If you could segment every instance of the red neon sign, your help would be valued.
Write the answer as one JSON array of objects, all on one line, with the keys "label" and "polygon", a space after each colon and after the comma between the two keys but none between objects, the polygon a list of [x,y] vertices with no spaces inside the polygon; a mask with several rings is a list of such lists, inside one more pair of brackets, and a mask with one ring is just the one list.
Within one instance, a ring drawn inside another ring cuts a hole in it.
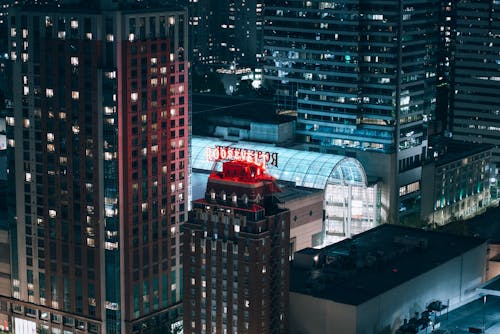
[{"label": "red neon sign", "polygon": [[274,152],[262,151],[226,146],[217,146],[213,148],[209,147],[206,148],[206,157],[208,161],[227,160],[232,160],[243,161],[252,163],[263,166],[270,165],[278,167],[278,153]]}]

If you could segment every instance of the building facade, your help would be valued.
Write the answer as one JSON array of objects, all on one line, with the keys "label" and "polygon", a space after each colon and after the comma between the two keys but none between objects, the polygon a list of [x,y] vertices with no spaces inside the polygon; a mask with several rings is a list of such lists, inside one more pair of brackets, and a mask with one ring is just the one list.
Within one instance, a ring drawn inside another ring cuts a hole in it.
[{"label": "building facade", "polygon": [[280,190],[272,177],[266,175],[262,167],[254,163],[238,161],[229,161],[223,163],[223,171],[210,174],[204,198],[194,201],[188,220],[184,225],[183,259],[184,263],[184,333],[288,333],[288,296],[290,211],[276,205],[273,193]]},{"label": "building facade", "polygon": [[179,316],[182,278],[180,227],[187,216],[188,160],[187,13],[181,9],[104,2],[87,4],[72,2],[58,6],[16,6],[9,15],[9,55],[13,64],[13,113],[7,117],[10,152],[10,182],[16,194],[12,203],[12,297],[9,301],[14,328],[32,328],[41,333],[123,333],[148,332],[161,327],[164,332],[174,328]]},{"label": "building facade", "polygon": [[473,144],[449,140],[440,139],[439,143],[444,147],[440,149],[434,144],[430,145],[430,150],[435,157],[423,165],[422,202],[421,216],[422,220],[431,225],[443,225],[455,220],[469,219],[486,211],[489,206],[497,202],[492,200],[490,190],[490,179],[494,174],[491,158],[493,146],[484,144]]},{"label": "building facade", "polygon": [[388,221],[393,222],[404,216],[415,214],[419,211],[420,193],[418,189],[411,195],[403,199],[397,196],[400,187],[420,183],[421,173],[421,161],[426,156],[427,136],[426,122],[433,118],[436,100],[435,88],[437,65],[437,50],[439,38],[437,26],[439,9],[438,1],[393,1],[380,2],[366,1],[355,2],[305,1],[271,2],[265,9],[266,24],[264,30],[264,78],[275,90],[275,101],[278,112],[291,112],[297,114],[297,131],[298,139],[305,149],[339,154],[350,152],[364,163],[372,161],[375,171],[378,165],[383,167],[378,172],[386,186],[385,193],[392,198],[386,205],[392,209],[392,214]]},{"label": "building facade", "polygon": [[497,147],[500,143],[500,97],[497,93],[500,89],[500,71],[499,54],[500,44],[498,40],[500,15],[500,4],[493,0],[484,1],[463,0],[455,2],[455,18],[456,34],[454,46],[452,93],[452,130],[453,138],[470,142],[492,144],[496,146],[492,154],[492,161],[497,165],[500,161],[500,151]]},{"label": "building facade", "polygon": [[208,0],[194,1],[190,0],[188,4],[190,19],[191,50],[194,67],[205,65],[227,68],[246,67],[255,68],[261,55],[264,0],[239,0],[235,1],[221,0]]}]

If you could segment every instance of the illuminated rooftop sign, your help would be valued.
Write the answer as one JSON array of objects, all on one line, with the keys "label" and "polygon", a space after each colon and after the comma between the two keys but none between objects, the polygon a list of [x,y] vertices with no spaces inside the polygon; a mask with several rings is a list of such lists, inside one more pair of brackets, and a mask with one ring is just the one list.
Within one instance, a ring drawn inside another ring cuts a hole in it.
[{"label": "illuminated rooftop sign", "polygon": [[252,163],[263,166],[270,165],[278,167],[278,153],[274,152],[262,151],[248,149],[244,148],[240,148],[229,146],[215,146],[214,148],[210,147],[206,147],[206,156],[208,161],[228,160],[232,160],[243,161]]}]

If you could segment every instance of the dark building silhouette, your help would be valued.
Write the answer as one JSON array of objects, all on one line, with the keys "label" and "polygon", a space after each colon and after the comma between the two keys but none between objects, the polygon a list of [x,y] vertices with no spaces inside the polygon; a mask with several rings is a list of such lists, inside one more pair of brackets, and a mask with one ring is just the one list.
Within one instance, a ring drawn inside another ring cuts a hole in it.
[{"label": "dark building silhouette", "polygon": [[188,221],[184,225],[183,253],[184,271],[184,333],[275,333],[288,333],[288,294],[290,211],[279,206],[273,193],[280,191],[273,178],[267,175],[262,167],[252,163],[241,161],[224,162],[222,172],[214,172],[210,175],[206,190],[205,198],[193,201],[193,209],[190,213]]},{"label": "dark building silhouette", "polygon": [[159,329],[165,334],[179,325],[182,276],[180,226],[187,217],[188,161],[187,12],[182,9],[160,6],[155,3],[87,2],[68,1],[60,6],[16,6],[9,15],[9,52],[13,65],[13,111],[7,118],[10,149],[10,181],[15,193],[10,204],[12,208],[12,299],[8,300],[15,330],[35,330],[40,333],[74,332],[89,333],[144,333]]}]

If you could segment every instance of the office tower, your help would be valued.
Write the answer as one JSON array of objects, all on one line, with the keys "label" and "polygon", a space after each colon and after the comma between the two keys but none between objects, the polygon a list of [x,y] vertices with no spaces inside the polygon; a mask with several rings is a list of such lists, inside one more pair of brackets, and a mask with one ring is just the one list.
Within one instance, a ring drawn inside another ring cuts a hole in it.
[{"label": "office tower", "polygon": [[210,0],[200,0],[194,1],[190,0],[188,5],[189,11],[189,37],[191,60],[194,63],[208,63],[211,61],[213,45],[211,30],[211,23],[214,19],[214,13],[211,9]]},{"label": "office tower", "polygon": [[456,2],[456,38],[454,50],[454,63],[452,87],[452,130],[453,138],[473,142],[488,143],[497,146],[493,151],[492,162],[498,164],[500,160],[500,151],[497,147],[500,143],[500,59],[499,55],[500,45],[498,38],[500,31],[500,2],[492,0],[483,1],[461,0]]},{"label": "office tower", "polygon": [[190,18],[190,33],[192,58],[195,66],[203,65],[230,66],[242,67],[246,66],[254,68],[261,56],[262,29],[263,23],[263,1],[255,0],[240,0],[236,1],[220,0],[208,0],[194,1],[190,0],[188,5]]},{"label": "office tower", "polygon": [[41,333],[79,332],[88,333],[128,333],[151,332],[154,328],[166,333],[175,327],[181,303],[180,227],[187,215],[188,159],[187,15],[185,11],[142,3],[84,2],[69,1],[61,6],[23,6],[14,8],[9,17],[9,52],[13,65],[13,114],[6,117],[11,133],[9,142],[12,153],[10,175],[15,192],[12,250],[12,328],[35,329]]},{"label": "office tower", "polygon": [[298,141],[308,150],[355,155],[373,175],[381,177],[386,185],[383,195],[383,205],[388,212],[385,220],[395,222],[399,216],[414,215],[419,209],[421,162],[426,155],[427,137],[426,123],[433,117],[435,107],[436,51],[439,39],[437,26],[439,3],[435,0],[402,1],[396,0],[379,2],[367,1],[271,1],[265,8],[266,24],[264,30],[264,78],[275,87],[275,101],[278,112],[296,113]]},{"label": "office tower", "polygon": [[288,333],[288,304],[290,211],[279,207],[273,195],[278,189],[272,177],[266,175],[262,167],[246,161],[229,161],[223,163],[223,171],[212,173],[209,178],[204,199],[193,200],[193,209],[190,213],[188,221],[184,224],[183,245],[184,280],[184,333]]}]

